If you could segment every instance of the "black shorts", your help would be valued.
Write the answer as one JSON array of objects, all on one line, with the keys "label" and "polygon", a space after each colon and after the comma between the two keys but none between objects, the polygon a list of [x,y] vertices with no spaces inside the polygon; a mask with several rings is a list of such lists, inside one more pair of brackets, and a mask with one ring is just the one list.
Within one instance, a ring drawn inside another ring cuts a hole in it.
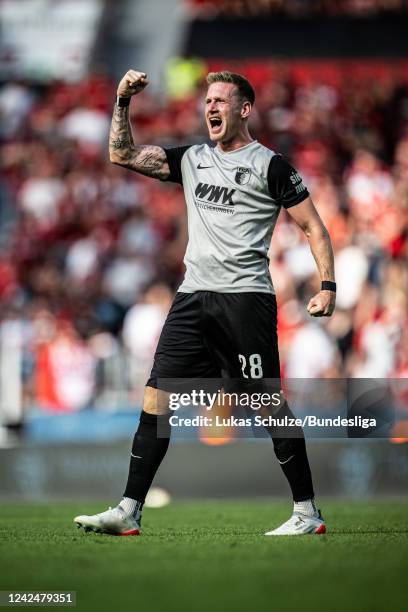
[{"label": "black shorts", "polygon": [[227,378],[241,379],[280,378],[280,369],[277,336],[277,308],[275,296],[271,294],[250,292],[246,293],[221,293],[206,291],[199,291],[192,293],[177,293],[167,317],[156,350],[153,367],[147,385],[159,389],[158,379]]}]

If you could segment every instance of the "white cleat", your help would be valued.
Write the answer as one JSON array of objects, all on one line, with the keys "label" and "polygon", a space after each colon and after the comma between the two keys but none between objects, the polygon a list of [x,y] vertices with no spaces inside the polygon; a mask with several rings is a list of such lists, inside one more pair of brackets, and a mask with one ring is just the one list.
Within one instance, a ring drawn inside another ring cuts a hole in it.
[{"label": "white cleat", "polygon": [[323,517],[321,515],[319,510],[317,516],[309,516],[296,512],[295,511],[289,520],[288,520],[279,527],[271,531],[265,533],[264,535],[269,536],[301,535],[308,534],[322,534],[326,533],[326,528]]},{"label": "white cleat", "polygon": [[92,516],[81,515],[74,518],[74,523],[76,523],[78,528],[83,527],[86,532],[93,531],[99,533],[103,533],[118,536],[132,536],[140,535],[141,528],[140,521],[140,515],[137,519],[126,514],[120,506],[114,508],[110,508],[106,511]]}]

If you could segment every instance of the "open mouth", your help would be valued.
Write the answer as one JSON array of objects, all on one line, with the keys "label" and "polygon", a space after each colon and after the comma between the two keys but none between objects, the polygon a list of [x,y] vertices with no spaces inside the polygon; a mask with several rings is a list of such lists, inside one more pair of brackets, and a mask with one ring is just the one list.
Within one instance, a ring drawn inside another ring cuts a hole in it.
[{"label": "open mouth", "polygon": [[210,125],[213,130],[218,130],[221,128],[222,124],[222,119],[219,117],[210,117],[209,120]]}]

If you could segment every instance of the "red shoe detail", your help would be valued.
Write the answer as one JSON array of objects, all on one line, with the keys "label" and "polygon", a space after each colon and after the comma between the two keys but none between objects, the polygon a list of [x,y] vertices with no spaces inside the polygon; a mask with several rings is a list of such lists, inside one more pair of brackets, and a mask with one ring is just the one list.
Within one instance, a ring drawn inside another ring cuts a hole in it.
[{"label": "red shoe detail", "polygon": [[321,524],[315,531],[315,534],[325,534],[326,532],[326,528],[325,524]]},{"label": "red shoe detail", "polygon": [[133,530],[131,530],[124,532],[120,533],[116,533],[113,535],[122,536],[136,536],[140,535],[140,531],[137,529]]}]

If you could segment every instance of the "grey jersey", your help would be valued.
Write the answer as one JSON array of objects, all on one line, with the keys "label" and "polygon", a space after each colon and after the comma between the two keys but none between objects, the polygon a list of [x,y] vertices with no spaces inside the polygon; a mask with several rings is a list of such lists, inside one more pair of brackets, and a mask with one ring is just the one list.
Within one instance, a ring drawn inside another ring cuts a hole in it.
[{"label": "grey jersey", "polygon": [[269,271],[267,252],[281,206],[292,206],[304,200],[309,195],[298,173],[280,156],[254,140],[248,145],[227,153],[205,144],[166,150],[170,171],[169,180],[183,184],[187,207],[189,240],[184,260],[187,273],[178,291],[189,293],[201,290],[229,293],[252,292],[275,293]]}]

